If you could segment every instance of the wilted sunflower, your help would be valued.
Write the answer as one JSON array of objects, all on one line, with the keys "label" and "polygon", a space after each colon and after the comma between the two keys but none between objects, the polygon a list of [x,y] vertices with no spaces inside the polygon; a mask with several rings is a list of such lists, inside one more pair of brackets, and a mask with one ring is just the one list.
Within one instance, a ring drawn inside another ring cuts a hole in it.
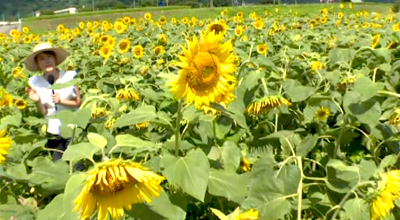
[{"label": "wilted sunflower", "polygon": [[186,103],[191,103],[195,102],[197,108],[202,108],[202,106],[209,106],[209,102],[213,102],[226,105],[234,99],[233,91],[236,84],[236,79],[232,74],[236,69],[234,62],[233,46],[231,40],[223,43],[221,37],[208,32],[201,34],[200,43],[196,35],[193,37],[193,41],[187,41],[189,47],[184,49],[184,56],[180,56],[181,63],[176,64],[182,68],[179,73],[179,76],[171,81],[171,90],[177,100],[186,97]]},{"label": "wilted sunflower", "polygon": [[261,44],[257,45],[257,52],[260,54],[266,54],[268,50],[268,46],[265,44]]},{"label": "wilted sunflower", "polygon": [[0,140],[0,164],[4,162],[6,159],[5,155],[6,156],[7,155],[12,144],[13,143],[9,137],[1,137]]},{"label": "wilted sunflower", "polygon": [[118,52],[120,53],[124,53],[128,52],[131,46],[131,43],[129,39],[122,39],[118,44]]},{"label": "wilted sunflower", "polygon": [[139,100],[139,94],[132,89],[130,88],[124,88],[126,89],[122,89],[118,90],[116,94],[116,98],[120,100],[124,99],[125,100],[135,100],[135,101]]},{"label": "wilted sunflower", "polygon": [[109,115],[109,111],[105,110],[107,109],[103,107],[94,107],[93,109],[92,107],[91,117],[95,119],[96,118],[105,117]]},{"label": "wilted sunflower", "polygon": [[16,100],[15,101],[14,103],[17,108],[21,110],[25,109],[27,105],[27,101],[21,98]]},{"label": "wilted sunflower", "polygon": [[290,106],[291,102],[285,98],[281,96],[267,96],[269,97],[265,97],[258,99],[257,99],[250,104],[246,111],[251,115],[258,115],[262,113],[266,113],[270,111],[271,109],[279,107],[286,105],[286,106]]},{"label": "wilted sunflower", "polygon": [[261,30],[264,28],[264,23],[262,19],[257,19],[259,20],[255,20],[253,24],[256,29]]},{"label": "wilted sunflower", "polygon": [[382,174],[382,179],[379,183],[379,194],[374,200],[372,204],[371,209],[372,220],[377,220],[386,217],[389,211],[391,211],[395,206],[394,201],[400,197],[400,170],[393,170],[386,173]]},{"label": "wilted sunflower", "polygon": [[12,70],[12,74],[15,79],[20,79],[25,78],[25,74],[24,73],[20,67],[17,67]]},{"label": "wilted sunflower", "polygon": [[381,34],[376,34],[376,35],[372,37],[372,48],[375,48],[379,43],[379,39],[380,41]]},{"label": "wilted sunflower", "polygon": [[152,15],[152,14],[148,12],[147,13],[146,12],[144,16],[145,20],[149,21],[150,19],[151,21]]},{"label": "wilted sunflower", "polygon": [[226,32],[228,28],[228,25],[227,27],[226,23],[219,21],[211,23],[207,27],[207,31],[211,33],[214,32],[215,34],[225,36]]},{"label": "wilted sunflower", "polygon": [[107,59],[113,52],[113,47],[107,44],[103,45],[100,49],[100,54],[103,58]]},{"label": "wilted sunflower", "polygon": [[164,53],[165,50],[163,46],[162,45],[158,45],[160,46],[156,46],[154,49],[154,52],[157,57],[158,55]]},{"label": "wilted sunflower", "polygon": [[321,107],[317,110],[315,114],[315,118],[320,121],[324,121],[325,120],[329,117],[330,111],[328,108],[321,106],[323,107]]},{"label": "wilted sunflower", "polygon": [[258,220],[259,218],[259,212],[256,210],[250,209],[250,210],[237,216],[235,220]]},{"label": "wilted sunflower", "polygon": [[140,45],[138,45],[134,47],[133,53],[134,57],[138,59],[142,57],[144,53],[144,50],[142,46]]},{"label": "wilted sunflower", "polygon": [[135,125],[136,129],[141,130],[139,129],[146,128],[148,126],[149,122],[147,121],[140,123],[136,123]]},{"label": "wilted sunflower", "polygon": [[114,27],[115,31],[119,34],[125,33],[127,29],[127,25],[122,22],[116,21],[114,25]]},{"label": "wilted sunflower", "polygon": [[75,206],[74,211],[79,211],[81,215],[81,219],[86,219],[90,217],[97,208],[98,212],[98,220],[107,220],[109,216],[113,219],[119,219],[125,215],[124,210],[130,210],[135,203],[149,203],[154,198],[158,197],[163,188],[159,185],[165,178],[153,172],[149,171],[140,164],[125,160],[119,159],[114,159],[98,164],[88,173],[87,179],[80,193],[74,201]]},{"label": "wilted sunflower", "polygon": [[108,118],[106,122],[104,124],[104,128],[109,129],[113,127],[114,127],[116,120],[116,119],[111,117],[109,118]]}]

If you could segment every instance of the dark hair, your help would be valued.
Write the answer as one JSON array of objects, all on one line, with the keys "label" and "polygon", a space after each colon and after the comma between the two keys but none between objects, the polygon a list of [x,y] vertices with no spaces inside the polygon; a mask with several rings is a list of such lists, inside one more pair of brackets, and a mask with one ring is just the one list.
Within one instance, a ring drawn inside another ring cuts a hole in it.
[{"label": "dark hair", "polygon": [[[55,52],[51,51],[43,51],[39,53],[41,53],[47,54],[48,55],[52,55],[55,59],[56,57],[56,56]],[[37,54],[34,58],[37,63]]]}]

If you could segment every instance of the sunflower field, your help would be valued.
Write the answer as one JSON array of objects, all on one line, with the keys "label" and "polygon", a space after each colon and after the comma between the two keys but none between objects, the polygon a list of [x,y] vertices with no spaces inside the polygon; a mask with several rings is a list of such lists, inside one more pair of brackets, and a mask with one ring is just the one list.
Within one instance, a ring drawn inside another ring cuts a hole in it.
[{"label": "sunflower field", "polygon": [[[148,220],[167,219],[175,220],[192,219],[230,220],[281,219],[400,219],[400,165],[398,159],[400,151],[400,83],[400,17],[389,11],[383,14],[359,10],[351,4],[333,4],[317,13],[301,16],[295,11],[281,12],[279,7],[260,13],[232,12],[228,9],[221,9],[221,14],[212,19],[153,17],[151,13],[144,13],[141,18],[122,17],[114,21],[110,20],[82,22],[71,28],[60,24],[56,30],[42,34],[31,33],[28,26],[0,36],[0,220],[17,219],[25,220],[126,219]],[[55,90],[74,84],[79,86],[83,97],[83,104],[75,111],[62,111],[53,117],[60,118],[62,136],[72,141],[60,160],[52,161],[51,150],[46,147],[46,120],[39,114],[35,103],[27,98],[28,78],[38,73],[28,72],[22,63],[35,44],[46,41],[70,51],[70,56],[60,65],[61,69],[78,70],[78,76],[70,83],[52,85]]]}]

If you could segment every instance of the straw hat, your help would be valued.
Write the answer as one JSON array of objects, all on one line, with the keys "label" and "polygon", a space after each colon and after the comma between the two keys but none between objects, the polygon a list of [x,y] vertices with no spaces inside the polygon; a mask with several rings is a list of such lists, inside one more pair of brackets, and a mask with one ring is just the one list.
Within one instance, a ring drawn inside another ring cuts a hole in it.
[{"label": "straw hat", "polygon": [[33,49],[33,51],[25,60],[25,65],[28,70],[33,71],[40,71],[40,69],[36,62],[35,58],[39,53],[47,51],[51,51],[55,53],[55,64],[58,65],[61,63],[68,57],[69,53],[65,50],[61,48],[54,48],[52,44],[47,42],[37,44]]}]

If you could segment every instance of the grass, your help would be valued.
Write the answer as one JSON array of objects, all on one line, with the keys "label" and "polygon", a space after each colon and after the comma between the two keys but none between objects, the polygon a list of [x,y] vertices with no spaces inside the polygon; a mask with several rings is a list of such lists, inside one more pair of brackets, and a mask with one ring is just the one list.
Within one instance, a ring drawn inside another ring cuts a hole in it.
[{"label": "grass", "polygon": [[[140,18],[147,12],[152,13],[154,20],[158,20],[159,17],[164,15],[168,18],[174,17],[178,19],[188,16],[192,17],[193,16],[202,19],[210,18],[212,19],[217,17],[223,9],[228,9],[228,14],[232,16],[241,11],[247,15],[254,11],[258,13],[264,13],[265,9],[275,13],[275,6],[280,8],[280,13],[286,13],[290,10],[297,11],[301,15],[319,13],[322,8],[331,7],[339,8],[339,4],[299,4],[297,5],[281,5],[277,6],[269,5],[242,6],[230,7],[198,8],[190,8],[182,6],[156,7],[134,8],[119,10],[112,10],[88,12],[83,12],[75,14],[70,14],[46,16],[35,18],[28,18],[23,21],[23,25],[29,27],[32,32],[39,34],[55,30],[59,24],[63,24],[69,28],[73,28],[77,26],[80,21],[92,21],[96,20],[100,21],[104,20],[113,21],[119,17],[128,16],[135,18]],[[354,4],[354,10],[357,11],[367,11],[381,13],[387,13],[392,6],[392,4],[382,3],[362,3],[358,4]],[[350,9],[344,9],[348,11]]]}]

